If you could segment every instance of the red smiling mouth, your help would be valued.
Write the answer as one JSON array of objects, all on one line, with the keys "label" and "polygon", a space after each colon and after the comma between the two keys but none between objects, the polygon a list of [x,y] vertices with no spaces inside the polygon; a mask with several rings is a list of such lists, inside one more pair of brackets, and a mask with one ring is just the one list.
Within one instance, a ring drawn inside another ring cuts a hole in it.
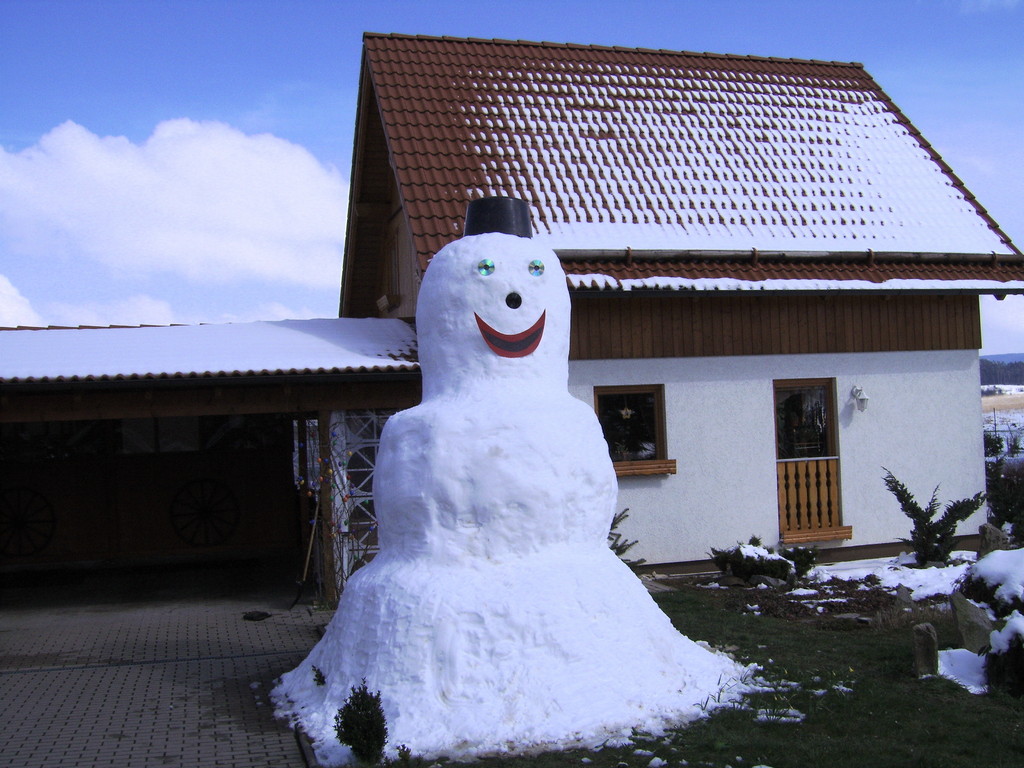
[{"label": "red smiling mouth", "polygon": [[540,343],[543,334],[546,316],[546,310],[533,325],[526,330],[516,334],[503,334],[495,330],[476,314],[474,315],[484,340],[492,351],[500,356],[508,358],[517,358],[524,357],[532,353]]}]

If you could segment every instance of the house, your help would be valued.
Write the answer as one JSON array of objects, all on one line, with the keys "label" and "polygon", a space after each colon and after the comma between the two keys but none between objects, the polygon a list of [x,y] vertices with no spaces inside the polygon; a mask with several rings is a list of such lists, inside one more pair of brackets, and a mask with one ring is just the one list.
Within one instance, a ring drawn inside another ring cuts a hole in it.
[{"label": "house", "polygon": [[[654,565],[702,561],[709,550],[758,536],[766,543],[809,544],[835,549],[838,558],[906,537],[910,525],[882,483],[885,466],[920,495],[940,484],[943,498],[967,497],[984,488],[978,369],[980,330],[979,295],[1024,294],[1024,256],[860,64],[512,41],[367,34],[364,41],[340,315],[349,318],[411,318],[419,281],[435,252],[459,235],[469,199],[508,195],[529,201],[535,237],[556,252],[568,276],[574,306],[569,389],[598,411],[620,479],[620,507],[631,509],[624,535],[640,540],[633,552]],[[980,520],[972,518],[960,531],[973,534]]]},{"label": "house", "polygon": [[[375,546],[376,532],[369,512],[370,480],[380,429],[388,413],[420,400],[413,328],[399,320],[328,319],[162,327],[14,329],[0,331],[0,564],[5,568],[51,567],[84,562],[120,564],[305,552],[310,519],[317,519],[324,544],[317,559],[321,567],[347,572],[365,549]],[[335,493],[324,495],[346,513],[333,519],[318,514],[313,503],[326,475]]]}]

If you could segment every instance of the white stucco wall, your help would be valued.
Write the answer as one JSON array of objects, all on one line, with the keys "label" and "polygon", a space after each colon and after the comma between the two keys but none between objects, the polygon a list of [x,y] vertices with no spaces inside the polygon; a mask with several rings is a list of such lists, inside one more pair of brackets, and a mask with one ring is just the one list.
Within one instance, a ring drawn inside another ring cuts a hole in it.
[{"label": "white stucco wall", "polygon": [[[778,543],[778,526],[773,381],[780,379],[833,378],[835,382],[843,525],[853,525],[853,538],[845,546],[892,542],[909,535],[911,525],[883,484],[883,467],[889,468],[924,505],[937,484],[943,502],[985,490],[977,351],[920,352],[579,361],[570,364],[570,391],[592,405],[594,385],[664,384],[669,458],[677,459],[677,475],[619,478],[619,508],[629,507],[631,515],[621,529],[628,538],[640,540],[629,555],[660,563],[705,559],[711,547],[722,548],[758,535],[767,544]],[[865,411],[857,411],[849,392],[856,384],[871,398]],[[981,511],[961,526],[959,533],[974,533],[985,517]]]}]

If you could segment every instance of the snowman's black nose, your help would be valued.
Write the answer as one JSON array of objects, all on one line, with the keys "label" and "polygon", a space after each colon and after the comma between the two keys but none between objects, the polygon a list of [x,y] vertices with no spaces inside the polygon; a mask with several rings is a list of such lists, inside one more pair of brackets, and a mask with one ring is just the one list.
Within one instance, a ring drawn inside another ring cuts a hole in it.
[{"label": "snowman's black nose", "polygon": [[508,294],[505,301],[508,307],[512,309],[516,309],[520,307],[522,303],[522,298],[517,292],[513,292]]}]

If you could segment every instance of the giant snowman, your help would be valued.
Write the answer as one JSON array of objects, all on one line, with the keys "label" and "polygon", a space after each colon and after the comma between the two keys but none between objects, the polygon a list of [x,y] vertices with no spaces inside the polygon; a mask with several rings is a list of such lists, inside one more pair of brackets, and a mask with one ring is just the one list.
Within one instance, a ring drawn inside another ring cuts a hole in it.
[{"label": "giant snowman", "polygon": [[[444,247],[432,260],[421,285],[416,317],[423,385],[422,404],[391,417],[381,437],[373,488],[381,543],[378,557],[351,577],[323,638],[299,667],[283,676],[273,695],[280,715],[289,718],[311,737],[321,763],[344,763],[351,756],[337,743],[333,716],[364,678],[370,691],[380,691],[389,729],[389,751],[406,744],[417,755],[463,757],[493,753],[594,745],[629,734],[633,726],[651,730],[697,717],[708,698],[721,701],[723,687],[738,694],[743,667],[677,632],[630,569],[607,547],[607,536],[617,501],[616,477],[595,411],[567,392],[570,307],[566,279],[555,254],[530,240],[527,204],[510,198],[484,198],[469,205],[465,237]],[[313,666],[322,671],[326,684],[315,683]]]}]

